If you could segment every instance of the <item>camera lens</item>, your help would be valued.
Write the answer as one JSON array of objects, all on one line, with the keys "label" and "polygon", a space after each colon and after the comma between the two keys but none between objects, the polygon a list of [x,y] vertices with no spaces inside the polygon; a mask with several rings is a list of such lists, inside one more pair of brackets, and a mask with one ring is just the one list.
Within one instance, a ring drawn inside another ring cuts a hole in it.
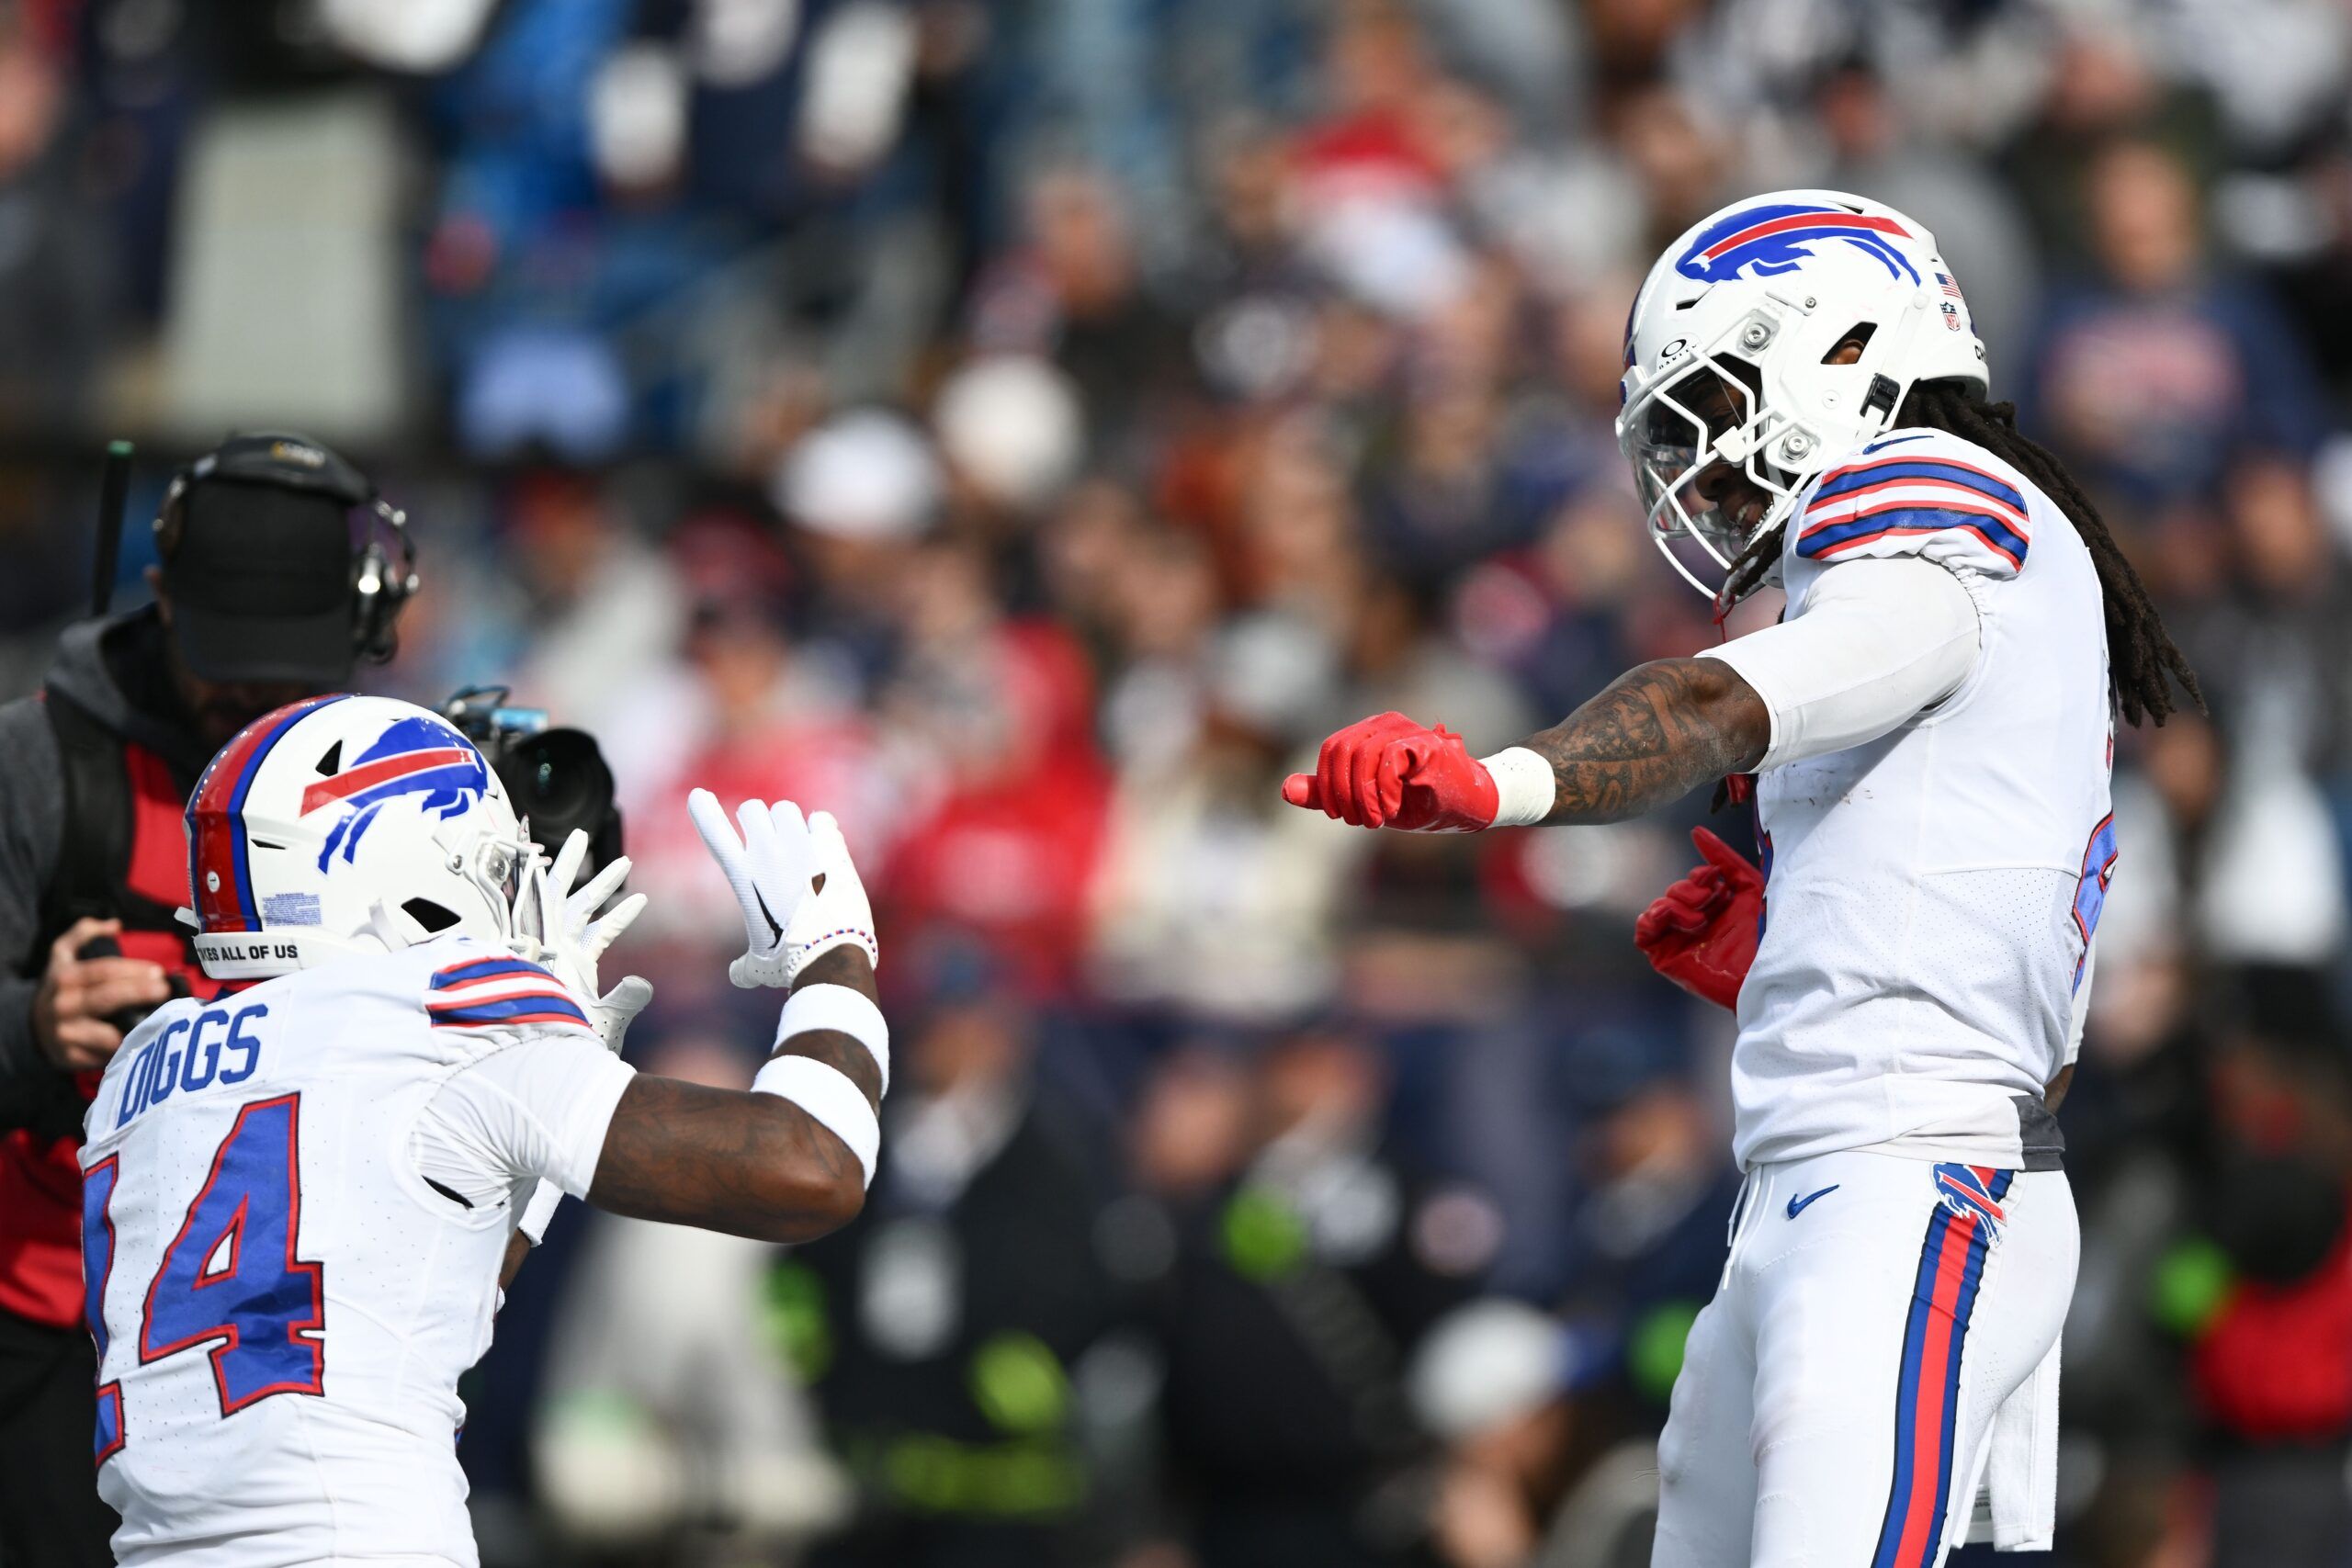
[{"label": "camera lens", "polygon": [[513,750],[516,806],[536,820],[542,817],[581,827],[611,801],[612,777],[593,743],[578,730],[558,729],[522,739]]},{"label": "camera lens", "polygon": [[589,862],[581,874],[583,879],[620,853],[620,817],[614,804],[614,780],[593,737],[574,728],[555,728],[517,739],[500,750],[493,762],[518,814],[527,818],[534,840],[550,855],[557,852],[573,829],[585,831],[591,840]]}]

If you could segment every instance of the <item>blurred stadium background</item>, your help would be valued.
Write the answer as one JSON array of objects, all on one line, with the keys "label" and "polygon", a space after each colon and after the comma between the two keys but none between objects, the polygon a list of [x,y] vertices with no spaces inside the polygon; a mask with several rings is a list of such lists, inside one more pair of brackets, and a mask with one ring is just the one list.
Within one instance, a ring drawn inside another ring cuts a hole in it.
[{"label": "blurred stadium background", "polygon": [[[1611,431],[1622,326],[1639,270],[1687,222],[1746,190],[1829,184],[1897,204],[1938,231],[1989,339],[1996,389],[2093,484],[2201,671],[2215,713],[2124,739],[2117,791],[2122,852],[2081,1077],[2064,1114],[2086,1240],[2067,1358],[2061,1560],[2088,1568],[2352,1563],[2352,1076],[2343,1025],[2352,794],[2352,7],[2302,0],[0,0],[0,693],[30,690],[85,592],[100,439],[141,441],[132,517],[150,515],[170,466],[236,425],[295,425],[348,447],[413,519],[425,581],[381,689],[425,702],[490,679],[604,739],[652,912],[624,951],[659,989],[631,1043],[641,1063],[741,1083],[766,1044],[773,1010],[718,980],[736,918],[682,810],[689,781],[836,809],[880,898],[901,1066],[888,1168],[862,1224],[799,1254],[567,1213],[511,1299],[463,1440],[487,1562],[1589,1566],[1645,1561],[1642,1511],[1683,1328],[1713,1287],[1733,1183],[1722,1117],[1727,1022],[1651,976],[1629,942],[1633,914],[1681,869],[1703,798],[1658,821],[1444,841],[1357,834],[1278,805],[1278,778],[1331,725],[1386,706],[1461,725],[1477,752],[1555,718],[1627,664],[1711,640],[1706,607],[1645,551]],[[153,548],[132,527],[123,596]]]}]

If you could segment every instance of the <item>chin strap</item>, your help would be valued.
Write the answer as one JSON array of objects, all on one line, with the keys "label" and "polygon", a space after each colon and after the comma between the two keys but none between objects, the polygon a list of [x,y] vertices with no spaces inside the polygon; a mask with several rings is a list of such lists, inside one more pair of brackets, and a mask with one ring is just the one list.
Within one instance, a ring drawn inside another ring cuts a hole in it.
[{"label": "chin strap", "polygon": [[[1710,807],[1710,814],[1720,812],[1726,805],[1744,806],[1753,800],[1757,776],[1751,773],[1736,773],[1725,776],[1720,781]],[[1727,597],[1728,581],[1725,589],[1715,595],[1712,620],[1721,643],[1728,643],[1727,617],[1737,603]]]}]

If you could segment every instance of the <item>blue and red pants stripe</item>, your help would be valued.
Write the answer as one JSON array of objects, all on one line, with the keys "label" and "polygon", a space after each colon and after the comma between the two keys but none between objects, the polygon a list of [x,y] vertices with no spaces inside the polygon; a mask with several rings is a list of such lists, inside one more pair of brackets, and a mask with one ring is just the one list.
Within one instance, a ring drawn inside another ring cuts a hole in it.
[{"label": "blue and red pants stripe", "polygon": [[[1936,1557],[1950,1501],[1954,1471],[1956,1419],[1963,1348],[1996,1221],[1984,1208],[1965,1201],[1939,1201],[1927,1226],[1904,1342],[1894,1418],[1894,1471],[1887,1506],[1871,1568],[1927,1568]],[[2015,1173],[1988,1168],[1953,1167],[1973,1173],[1996,1204],[2006,1196]]]}]

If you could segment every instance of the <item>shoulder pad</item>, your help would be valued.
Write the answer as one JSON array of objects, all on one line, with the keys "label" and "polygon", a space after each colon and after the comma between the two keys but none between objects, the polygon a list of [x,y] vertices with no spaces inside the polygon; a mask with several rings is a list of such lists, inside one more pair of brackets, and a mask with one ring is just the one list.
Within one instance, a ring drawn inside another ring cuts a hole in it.
[{"label": "shoulder pad", "polygon": [[2014,577],[2022,568],[2030,547],[2030,482],[2011,466],[1973,442],[1939,431],[1908,430],[1890,433],[1825,469],[1798,509],[1790,547],[1796,556],[1823,564],[1853,558],[1916,554],[1996,578]]}]

